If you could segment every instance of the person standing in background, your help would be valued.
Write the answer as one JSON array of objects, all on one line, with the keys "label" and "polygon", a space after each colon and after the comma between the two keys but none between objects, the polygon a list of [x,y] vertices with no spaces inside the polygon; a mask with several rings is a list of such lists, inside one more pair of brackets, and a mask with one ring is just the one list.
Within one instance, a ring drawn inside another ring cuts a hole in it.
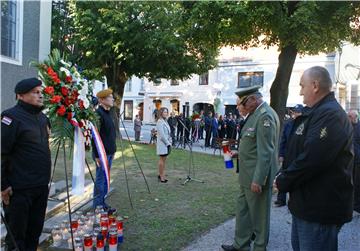
[{"label": "person standing in background", "polygon": [[175,143],[175,132],[177,125],[177,120],[173,111],[172,113],[171,111],[170,116],[167,121],[170,127],[171,132],[172,144],[174,147]]},{"label": "person standing in background", "polygon": [[358,115],[357,111],[353,110],[348,113],[348,115],[350,120],[353,126],[353,131],[354,153],[354,168],[353,173],[354,193],[354,210],[359,213],[360,213],[360,124]]},{"label": "person standing in background", "polygon": [[159,113],[157,117],[158,118],[156,126],[157,134],[157,139],[156,150],[157,154],[160,158],[158,164],[158,169],[159,173],[158,176],[158,180],[162,183],[166,183],[169,181],[166,179],[165,172],[165,164],[167,156],[171,153],[171,143],[172,143],[170,126],[169,125],[167,121],[168,113],[168,109],[164,107],[160,108]]},{"label": "person standing in background", "polygon": [[134,122],[135,139],[135,141],[140,141],[140,137],[141,133],[142,122],[139,117],[139,115],[136,115]]}]

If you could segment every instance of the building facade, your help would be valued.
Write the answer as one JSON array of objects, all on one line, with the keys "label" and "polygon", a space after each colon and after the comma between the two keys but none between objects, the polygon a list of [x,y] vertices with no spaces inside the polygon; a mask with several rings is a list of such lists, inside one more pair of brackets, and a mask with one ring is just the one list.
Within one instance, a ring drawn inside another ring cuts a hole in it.
[{"label": "building facade", "polygon": [[[252,48],[245,50],[238,48],[223,47],[220,54],[218,67],[202,75],[193,75],[188,80],[180,81],[162,79],[154,83],[144,79],[132,78],[126,85],[122,104],[123,116],[124,120],[133,120],[136,114],[140,115],[145,123],[151,123],[155,122],[154,112],[161,107],[166,107],[172,112],[190,114],[204,110],[205,112],[214,111],[220,114],[236,113],[236,97],[235,92],[240,88],[255,85],[261,85],[265,101],[270,102],[270,87],[275,77],[278,64],[278,50],[274,47],[268,49]],[[326,54],[298,56],[294,65],[289,85],[289,93],[287,101],[288,108],[297,104],[302,104],[302,98],[299,94],[300,90],[300,77],[307,68],[317,65],[327,68],[332,78],[336,96],[345,109],[354,109],[359,110],[360,77],[360,47],[355,47],[345,43],[339,52]]]},{"label": "building facade", "polygon": [[1,70],[1,110],[4,110],[14,105],[16,101],[14,91],[15,84],[24,78],[37,77],[37,70],[29,65],[31,61],[41,61],[46,58],[50,51],[51,23],[51,1],[39,1],[5,0],[1,2],[1,54],[0,58]]}]

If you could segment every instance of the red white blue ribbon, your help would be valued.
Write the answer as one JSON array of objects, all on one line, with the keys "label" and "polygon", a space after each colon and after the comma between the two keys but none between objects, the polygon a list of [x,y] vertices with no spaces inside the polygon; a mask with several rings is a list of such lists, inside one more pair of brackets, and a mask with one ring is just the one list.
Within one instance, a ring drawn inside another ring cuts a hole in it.
[{"label": "red white blue ribbon", "polygon": [[104,146],[99,133],[96,127],[90,122],[89,121],[92,134],[92,137],[94,141],[98,154],[100,161],[101,167],[104,173],[105,180],[107,184],[106,185],[106,194],[109,192],[110,188],[110,170],[107,157]]}]

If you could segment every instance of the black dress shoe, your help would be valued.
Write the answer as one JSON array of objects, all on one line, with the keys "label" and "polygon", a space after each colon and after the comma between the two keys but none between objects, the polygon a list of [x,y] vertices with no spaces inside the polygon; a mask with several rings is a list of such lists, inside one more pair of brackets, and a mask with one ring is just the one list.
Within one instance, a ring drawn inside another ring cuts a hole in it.
[{"label": "black dress shoe", "polygon": [[169,181],[166,179],[162,180],[159,181],[162,183],[167,183]]},{"label": "black dress shoe", "polygon": [[225,251],[240,251],[240,250],[235,248],[235,247],[232,246],[234,245],[221,245],[222,249]]}]

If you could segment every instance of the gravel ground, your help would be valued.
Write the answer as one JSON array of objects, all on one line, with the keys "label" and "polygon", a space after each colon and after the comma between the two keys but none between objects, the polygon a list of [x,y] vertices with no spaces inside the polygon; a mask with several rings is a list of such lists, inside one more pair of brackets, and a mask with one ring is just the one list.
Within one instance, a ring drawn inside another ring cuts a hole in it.
[{"label": "gravel ground", "polygon": [[[272,207],[271,215],[270,238],[268,246],[268,251],[277,251],[292,250],[290,241],[291,223],[291,215],[287,208],[288,207]],[[197,240],[181,251],[222,251],[221,244],[232,244],[234,236],[235,218],[232,219],[213,229],[206,233]],[[344,225],[339,235],[339,251],[360,251],[360,214],[354,212],[353,220],[349,223]],[[276,200],[274,196],[272,200]]]}]

